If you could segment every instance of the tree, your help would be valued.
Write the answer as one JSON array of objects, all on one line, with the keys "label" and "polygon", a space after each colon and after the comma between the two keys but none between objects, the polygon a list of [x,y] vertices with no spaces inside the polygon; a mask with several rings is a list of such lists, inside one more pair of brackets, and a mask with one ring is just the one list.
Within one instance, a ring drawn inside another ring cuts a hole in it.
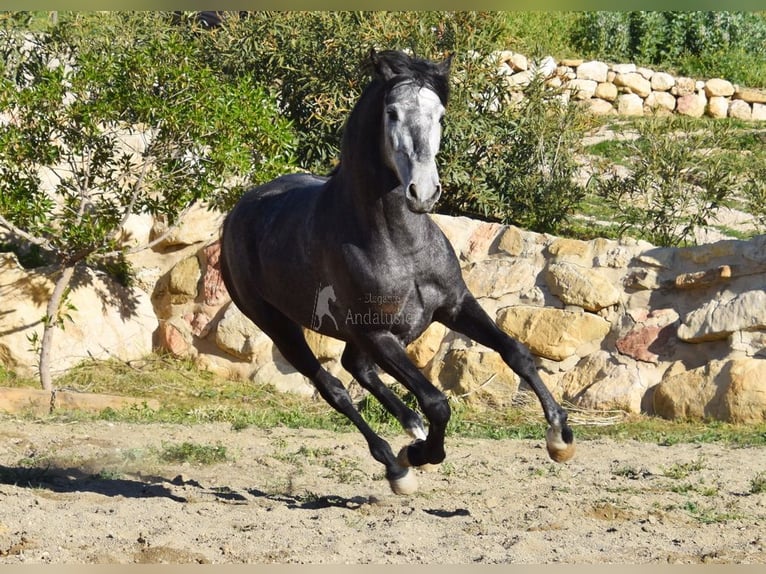
[{"label": "tree", "polygon": [[[10,26],[0,33],[0,108],[4,113],[0,144],[0,229],[41,249],[53,263],[56,284],[47,305],[40,345],[40,378],[43,389],[54,390],[50,370],[50,342],[63,318],[62,307],[77,267],[115,259],[125,265],[124,249],[119,242],[121,230],[130,214],[147,213],[166,218],[172,226],[194,202],[206,201],[210,205],[226,205],[237,195],[240,184],[265,181],[290,169],[294,147],[292,131],[278,113],[272,97],[245,77],[226,81],[200,58],[195,30],[172,26],[168,15],[153,13],[104,13],[63,18],[46,32],[31,34]],[[48,188],[41,185],[43,174],[54,183]]]}]

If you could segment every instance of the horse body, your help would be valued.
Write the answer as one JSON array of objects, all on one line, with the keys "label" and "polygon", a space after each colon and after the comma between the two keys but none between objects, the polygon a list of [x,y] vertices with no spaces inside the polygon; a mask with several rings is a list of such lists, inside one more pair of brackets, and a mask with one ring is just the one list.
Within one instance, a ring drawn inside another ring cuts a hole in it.
[{"label": "horse body", "polygon": [[[417,485],[409,467],[442,462],[444,435],[450,412],[448,401],[407,358],[405,348],[435,320],[498,351],[506,362],[537,393],[551,427],[547,435],[548,450],[554,460],[565,460],[573,455],[573,439],[565,414],[541,382],[528,349],[501,331],[484,312],[463,281],[458,260],[448,240],[427,214],[442,193],[435,161],[441,135],[440,122],[447,102],[450,59],[436,64],[389,51],[371,56],[375,76],[346,121],[340,165],[328,179],[303,173],[285,176],[246,192],[225,220],[222,238],[222,276],[235,304],[272,339],[285,358],[314,383],[320,395],[355,424],[367,440],[373,457],[385,466],[387,479],[395,493],[410,493]],[[394,456],[389,444],[373,432],[357,411],[341,382],[324,370],[304,340],[302,326],[345,341],[342,365],[392,413],[416,441]],[[420,415],[408,407],[382,383],[376,372],[380,366],[413,393],[430,424],[427,432]]]}]

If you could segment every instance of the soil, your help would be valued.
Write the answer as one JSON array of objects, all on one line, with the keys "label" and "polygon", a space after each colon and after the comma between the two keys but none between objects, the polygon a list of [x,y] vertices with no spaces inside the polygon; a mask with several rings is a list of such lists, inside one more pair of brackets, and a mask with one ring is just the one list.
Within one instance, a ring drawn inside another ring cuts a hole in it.
[{"label": "soil", "polygon": [[[659,446],[655,444],[601,439],[581,442],[574,460],[560,466],[548,460],[542,438],[538,441],[447,438],[447,460],[431,472],[418,471],[419,491],[409,496],[393,495],[382,475],[382,467],[372,459],[360,434],[312,430],[233,428],[227,424],[172,425],[99,422],[46,423],[0,418],[0,563],[475,563],[766,563],[766,492],[753,486],[757,476],[766,470],[766,448],[732,448],[715,444]],[[225,448],[226,460],[209,464],[163,461],[160,452],[181,444]],[[404,435],[390,438],[396,450],[406,442]]]}]

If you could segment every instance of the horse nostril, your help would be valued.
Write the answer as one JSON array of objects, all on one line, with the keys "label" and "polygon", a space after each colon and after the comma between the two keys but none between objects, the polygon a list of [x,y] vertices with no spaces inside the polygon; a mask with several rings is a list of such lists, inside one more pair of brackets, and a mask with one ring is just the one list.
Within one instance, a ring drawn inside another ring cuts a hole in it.
[{"label": "horse nostril", "polygon": [[407,188],[407,194],[410,198],[415,199],[417,199],[417,192],[416,188],[415,183],[410,183],[408,187]]}]

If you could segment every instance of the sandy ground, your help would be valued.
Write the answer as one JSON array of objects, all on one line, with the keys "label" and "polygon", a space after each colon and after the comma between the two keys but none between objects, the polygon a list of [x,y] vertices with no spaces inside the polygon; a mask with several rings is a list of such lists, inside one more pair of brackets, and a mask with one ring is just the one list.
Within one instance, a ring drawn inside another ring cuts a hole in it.
[{"label": "sandy ground", "polygon": [[[766,469],[766,449],[697,445],[661,446],[630,441],[594,440],[580,443],[576,459],[562,466],[548,461],[542,441],[447,439],[448,459],[433,472],[419,472],[420,491],[406,498],[390,494],[380,466],[372,460],[360,435],[307,430],[245,428],[238,431],[225,424],[177,425],[132,425],[106,422],[42,423],[0,418],[0,563],[459,563],[766,563],[766,492],[751,493],[754,478]],[[184,443],[226,448],[226,461],[208,465],[162,462],[159,452]],[[395,449],[405,443],[405,436],[390,438]]]}]

